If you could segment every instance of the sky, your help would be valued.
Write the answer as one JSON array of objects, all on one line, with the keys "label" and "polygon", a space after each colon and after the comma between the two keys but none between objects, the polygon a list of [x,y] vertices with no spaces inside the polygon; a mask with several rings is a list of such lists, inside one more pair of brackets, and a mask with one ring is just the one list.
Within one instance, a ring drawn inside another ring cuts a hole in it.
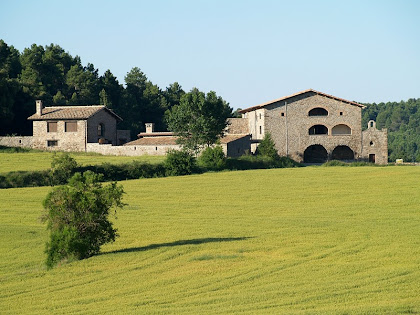
[{"label": "sky", "polygon": [[363,103],[397,101],[420,97],[420,1],[416,0],[334,0],[298,0],[292,1],[248,0],[152,0],[80,0],[65,1],[59,0],[0,0],[0,38],[21,52],[33,44],[45,46],[53,43],[60,46],[73,56],[80,55],[83,66],[92,63],[102,75],[108,68],[124,85],[124,77],[134,67],[139,67],[153,83],[164,89],[176,81],[187,91],[195,87],[204,92],[214,91],[234,108],[245,108],[308,89],[313,89],[342,98]]}]

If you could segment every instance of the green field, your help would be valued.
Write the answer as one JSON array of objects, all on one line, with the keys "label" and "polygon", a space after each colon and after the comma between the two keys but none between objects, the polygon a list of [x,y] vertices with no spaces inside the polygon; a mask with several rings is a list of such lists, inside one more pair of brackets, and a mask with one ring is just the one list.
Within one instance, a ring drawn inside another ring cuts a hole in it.
[{"label": "green field", "polygon": [[121,236],[115,243],[103,247],[103,254],[45,271],[43,248],[48,236],[44,225],[40,223],[41,202],[50,188],[44,187],[0,190],[0,285],[0,313],[22,314],[102,313],[139,314],[149,313],[198,314],[206,313],[335,314],[388,314],[420,312],[420,167],[395,167],[316,167],[213,173],[192,176],[134,180],[122,182],[126,191],[125,200],[129,205],[119,213],[115,223]]},{"label": "green field", "polygon": [[[44,170],[50,168],[53,154],[52,152],[41,152],[33,151],[35,152],[12,153],[4,153],[0,151],[0,173],[3,173],[11,171],[29,171]],[[97,154],[75,153],[69,154],[81,165],[93,165],[105,163],[118,164],[130,162],[135,160],[153,163],[163,162],[165,156],[136,156],[132,157],[128,156],[109,156]]]}]

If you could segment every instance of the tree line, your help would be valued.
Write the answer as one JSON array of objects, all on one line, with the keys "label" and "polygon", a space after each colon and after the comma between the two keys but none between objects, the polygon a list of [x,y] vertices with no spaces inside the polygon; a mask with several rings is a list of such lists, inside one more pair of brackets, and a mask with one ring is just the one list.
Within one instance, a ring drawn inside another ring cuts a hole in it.
[{"label": "tree line", "polygon": [[59,105],[105,105],[125,119],[118,128],[130,130],[133,137],[139,132],[144,131],[144,122],[154,122],[157,130],[166,130],[167,126],[163,114],[179,103],[181,98],[186,93],[176,81],[163,89],[152,83],[142,71],[137,67],[132,68],[127,74],[124,79],[125,86],[120,83],[110,70],[101,75],[91,62],[84,66],[79,56],[74,57],[59,46],[54,44],[43,46],[34,44],[20,52],[0,39],[0,135],[14,134],[23,135],[32,135],[32,124],[26,118],[34,113],[34,103],[35,99],[41,99],[46,106]]}]

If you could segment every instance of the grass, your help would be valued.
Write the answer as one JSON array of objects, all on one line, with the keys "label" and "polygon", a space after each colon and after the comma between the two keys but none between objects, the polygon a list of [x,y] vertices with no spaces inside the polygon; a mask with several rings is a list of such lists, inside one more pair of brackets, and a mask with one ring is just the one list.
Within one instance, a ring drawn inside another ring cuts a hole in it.
[{"label": "grass", "polygon": [[34,314],[57,313],[154,313],[224,314],[228,313],[321,314],[389,314],[420,313],[420,167],[393,167],[381,168],[368,166],[363,168],[335,167],[329,168],[319,167],[211,173],[193,176],[123,181],[126,192],[125,200],[129,205],[119,213],[115,223],[121,236],[116,242],[103,247],[102,255],[64,265],[50,271],[45,270],[43,248],[48,236],[44,226],[39,221],[42,200],[50,188],[44,187],[0,190],[0,285],[0,308],[3,313],[29,313]]},{"label": "grass", "polygon": [[[4,173],[12,171],[30,171],[45,170],[51,167],[52,156],[53,152],[39,151],[19,152],[9,152],[0,150],[0,173]],[[130,162],[135,160],[152,163],[156,163],[163,162],[165,156],[132,156],[134,157],[126,156],[109,156],[97,154],[81,153],[71,153],[70,155],[75,158],[78,164],[85,166],[86,165],[93,165],[105,163],[120,164]]]}]

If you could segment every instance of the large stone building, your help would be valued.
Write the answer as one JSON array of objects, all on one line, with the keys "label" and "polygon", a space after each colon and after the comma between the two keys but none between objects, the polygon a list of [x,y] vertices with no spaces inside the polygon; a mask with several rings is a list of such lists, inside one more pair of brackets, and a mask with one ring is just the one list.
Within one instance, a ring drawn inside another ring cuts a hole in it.
[{"label": "large stone building", "polygon": [[331,159],[344,160],[364,160],[380,164],[387,163],[388,150],[387,145],[387,130],[377,130],[374,121],[370,121],[367,130],[362,131],[361,120],[361,113],[363,105],[310,89],[262,104],[241,110],[242,120],[238,119],[232,122],[232,129],[243,129],[244,124],[248,126],[248,131],[253,141],[252,150],[254,152],[259,140],[263,139],[265,134],[270,133],[281,156],[288,156],[297,161],[309,163],[321,163]]},{"label": "large stone building", "polygon": [[67,151],[87,151],[86,147],[88,143],[99,143],[117,145],[124,143],[130,140],[128,131],[117,130],[117,123],[123,120],[111,110],[103,106],[61,106],[43,107],[42,101],[38,100],[36,103],[36,113],[27,118],[33,121],[33,125],[32,148],[41,149],[47,149]]}]

